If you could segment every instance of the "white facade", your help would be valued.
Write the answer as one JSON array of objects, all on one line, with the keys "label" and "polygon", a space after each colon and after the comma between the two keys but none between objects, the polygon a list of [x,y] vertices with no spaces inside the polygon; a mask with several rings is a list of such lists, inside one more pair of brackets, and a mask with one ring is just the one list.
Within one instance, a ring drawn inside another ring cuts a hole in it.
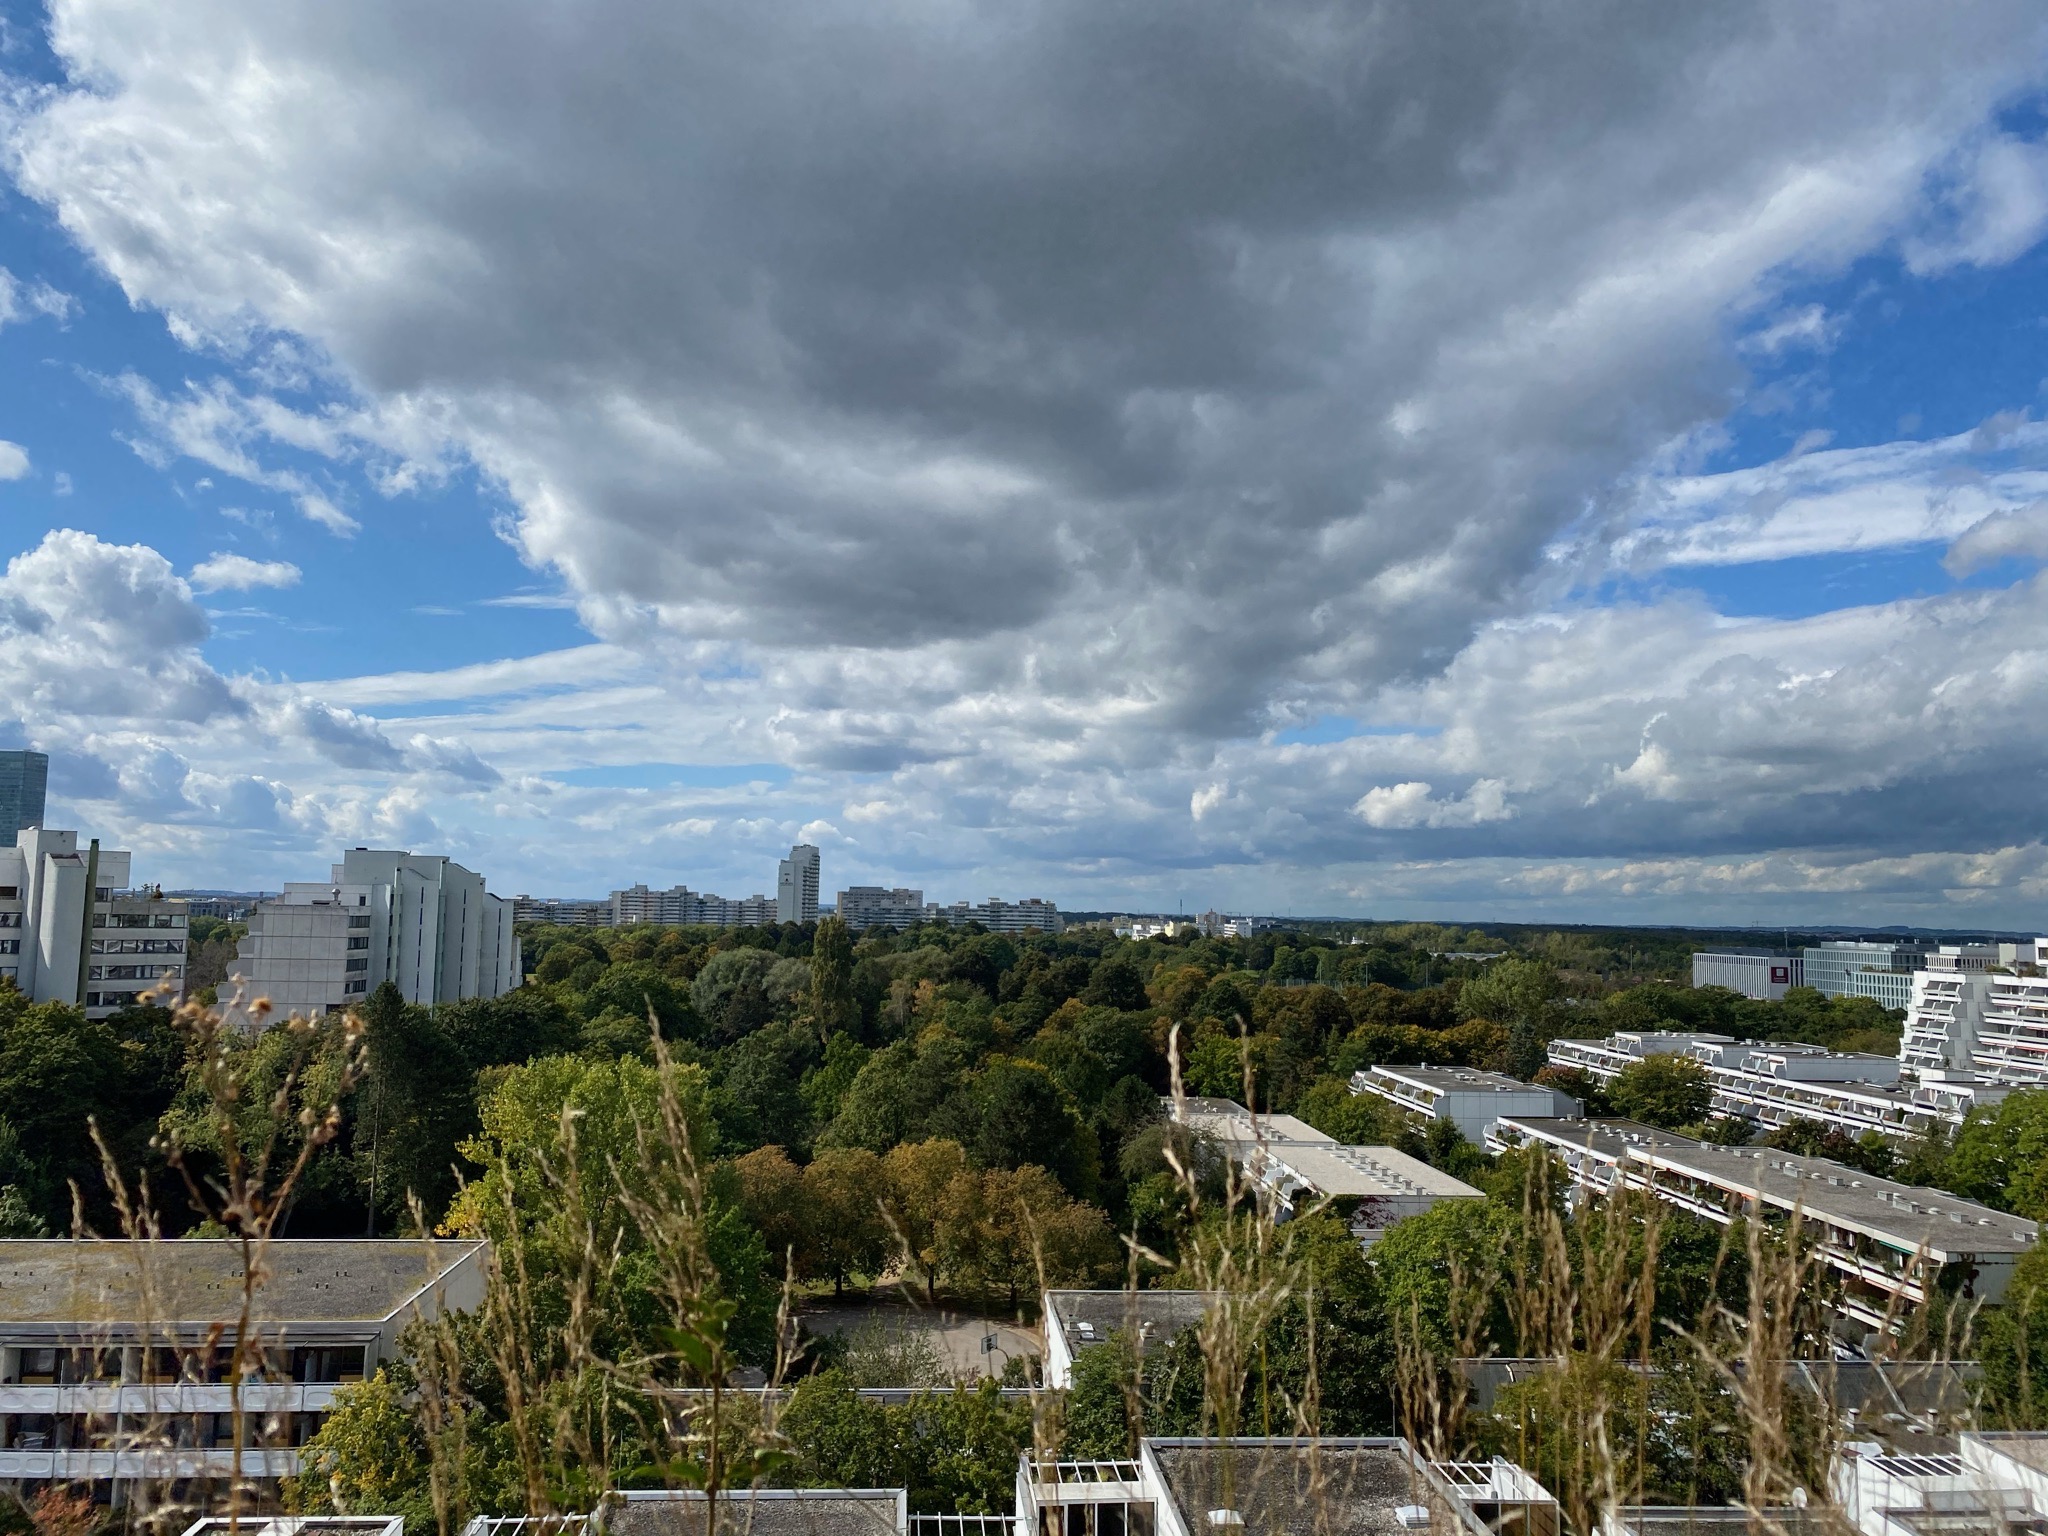
[{"label": "white facade", "polygon": [[1693,987],[1722,986],[1759,1000],[1781,1000],[1791,987],[1802,985],[1803,957],[1764,951],[1701,951],[1692,955],[1692,983]]},{"label": "white facade", "polygon": [[612,893],[608,902],[609,925],[706,926],[723,928],[760,927],[779,920],[777,901],[760,894],[734,900],[691,890],[682,884],[663,891],[652,891],[643,884]]},{"label": "white facade", "polygon": [[927,904],[923,920],[959,925],[975,921],[994,933],[1060,932],[1063,924],[1055,904],[1031,897],[1015,903],[992,897],[982,903],[957,902],[947,905]]},{"label": "white facade", "polygon": [[1497,1073],[1461,1068],[1380,1066],[1352,1074],[1351,1093],[1376,1096],[1423,1118],[1450,1121],[1469,1142],[1482,1143],[1495,1122],[1504,1115],[1570,1118],[1583,1114],[1581,1103],[1562,1092]]},{"label": "white facade", "polygon": [[1819,1262],[1838,1284],[1840,1314],[1871,1330],[1895,1326],[1902,1308],[1924,1305],[1939,1279],[1954,1285],[1963,1300],[1994,1304],[2002,1299],[2016,1262],[2039,1240],[2038,1224],[1944,1192],[1883,1179],[1832,1161],[1764,1149],[1714,1146],[1626,1121],[1501,1119],[1488,1141],[1489,1151],[1541,1144],[1559,1155],[1579,1185],[1599,1195],[1618,1187],[1637,1188],[1725,1227],[1746,1213],[1784,1222],[1796,1214]]},{"label": "white facade", "polygon": [[[33,826],[21,831],[16,846],[0,846],[0,975],[34,1001],[83,1005],[89,1017],[101,1017],[150,993],[158,1001],[173,1002],[184,990],[188,920],[186,902],[129,889],[131,858],[127,851],[80,848],[78,833]],[[93,886],[89,939],[87,919],[88,881]]]},{"label": "white facade", "polygon": [[857,886],[837,892],[835,913],[849,930],[857,932],[873,926],[904,928],[915,926],[924,920],[925,908],[924,893],[919,889]]},{"label": "white facade", "polygon": [[814,923],[818,920],[820,896],[820,851],[813,845],[799,844],[792,847],[789,857],[779,862],[776,907],[776,921],[784,923]]},{"label": "white facade", "polygon": [[523,984],[512,901],[487,893],[483,878],[444,857],[355,848],[333,867],[331,883],[290,882],[279,900],[264,903],[249,915],[249,932],[239,948],[231,977],[246,1004],[265,997],[276,1015],[314,1015],[354,1005],[387,979],[412,1003],[430,1006],[477,997],[496,997]]},{"label": "white facade", "polygon": [[1296,1117],[1283,1114],[1255,1115],[1234,1101],[1203,1097],[1161,1099],[1166,1114],[1215,1141],[1252,1184],[1276,1221],[1283,1221],[1323,1199],[1338,1200],[1351,1208],[1350,1229],[1369,1248],[1394,1221],[1428,1211],[1444,1199],[1483,1199],[1483,1192],[1391,1146],[1345,1145]]}]

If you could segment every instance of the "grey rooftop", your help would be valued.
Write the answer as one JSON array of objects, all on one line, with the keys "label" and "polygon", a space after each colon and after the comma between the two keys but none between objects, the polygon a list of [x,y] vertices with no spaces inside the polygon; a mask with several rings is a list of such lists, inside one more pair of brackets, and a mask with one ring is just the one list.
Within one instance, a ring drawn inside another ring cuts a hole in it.
[{"label": "grey rooftop", "polygon": [[1227,1509],[1242,1517],[1242,1536],[1409,1536],[1397,1511],[1417,1505],[1430,1510],[1429,1530],[1437,1536],[1460,1530],[1481,1536],[1485,1529],[1459,1501],[1449,1497],[1404,1441],[1393,1440],[1324,1440],[1319,1442],[1243,1439],[1228,1442],[1148,1439],[1144,1451],[1155,1460],[1189,1532],[1226,1531],[1210,1514]]},{"label": "grey rooftop", "polygon": [[[720,1494],[716,1536],[896,1536],[906,1528],[906,1498],[903,1489],[731,1489]],[[705,1495],[690,1490],[629,1491],[603,1506],[595,1522],[609,1536],[705,1536]]]},{"label": "grey rooftop", "polygon": [[[231,1239],[100,1240],[0,1239],[0,1327],[208,1324],[234,1321],[240,1314],[243,1277],[242,1245]],[[255,1315],[266,1324],[360,1322],[369,1327],[385,1323],[483,1249],[481,1242],[398,1239],[278,1239],[268,1245],[264,1260],[269,1270],[257,1293]]]},{"label": "grey rooftop", "polygon": [[1165,1342],[1199,1322],[1218,1293],[1203,1290],[1156,1290],[1048,1290],[1045,1295],[1048,1322],[1061,1330],[1071,1355],[1088,1346],[1106,1341],[1112,1333],[1120,1331],[1136,1334],[1142,1347]]}]

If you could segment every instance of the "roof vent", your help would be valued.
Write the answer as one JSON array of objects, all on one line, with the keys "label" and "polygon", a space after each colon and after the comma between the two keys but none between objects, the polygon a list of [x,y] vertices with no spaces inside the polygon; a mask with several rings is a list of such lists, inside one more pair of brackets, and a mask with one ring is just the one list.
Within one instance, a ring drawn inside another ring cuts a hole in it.
[{"label": "roof vent", "polygon": [[1415,1504],[1406,1504],[1398,1507],[1395,1511],[1396,1520],[1404,1530],[1417,1530],[1427,1528],[1431,1522],[1431,1513],[1427,1505]]},{"label": "roof vent", "polygon": [[1239,1511],[1227,1507],[1208,1510],[1206,1518],[1209,1528],[1217,1530],[1242,1530],[1245,1525],[1245,1519]]}]

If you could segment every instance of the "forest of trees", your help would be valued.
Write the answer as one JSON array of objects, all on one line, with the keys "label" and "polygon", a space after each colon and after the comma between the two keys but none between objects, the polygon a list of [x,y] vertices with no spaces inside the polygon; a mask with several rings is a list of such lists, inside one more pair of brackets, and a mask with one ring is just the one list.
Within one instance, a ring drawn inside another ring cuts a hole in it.
[{"label": "forest of trees", "polygon": [[[277,1222],[284,1237],[432,1231],[512,1243],[531,1267],[538,1317],[567,1305],[583,1250],[613,1255],[579,1314],[615,1354],[660,1355],[674,1324],[651,1299],[664,1255],[643,1138],[672,1106],[686,1134],[707,1294],[715,1295],[720,1358],[802,1378],[779,1433],[790,1449],[775,1478],[912,1485],[927,1508],[991,1508],[1009,1474],[936,1454],[939,1443],[982,1443],[997,1463],[1044,1427],[983,1391],[885,1410],[859,1398],[818,1340],[792,1362],[776,1320],[786,1281],[822,1294],[893,1277],[919,1296],[1029,1316],[1042,1280],[1065,1284],[1204,1284],[1240,1241],[1217,1161],[1164,1120],[1175,1050],[1187,1092],[1252,1098],[1349,1141],[1397,1144],[1488,1192],[1396,1225],[1368,1260],[1333,1211],[1288,1224],[1257,1250],[1288,1276],[1241,1378],[1264,1416],[1312,1398],[1322,1427],[1356,1434],[1412,1427],[1401,1406],[1420,1359],[1585,1348],[1579,1334],[1535,1340],[1503,1259],[1545,1244],[1590,1288],[1601,1250],[1658,1239],[1640,1344],[1660,1361],[1659,1392],[1706,1393],[1679,1329],[1746,1302],[1742,1240],[1688,1216],[1626,1207],[1583,1217],[1551,1191],[1532,1204],[1531,1170],[1349,1093],[1350,1073],[1376,1063],[1463,1063],[1535,1077],[1550,1039],[1638,1027],[1696,1028],[1854,1049],[1893,1049],[1899,1022],[1872,1002],[1796,991],[1780,1004],[1638,976],[1662,958],[1583,933],[1499,936],[1418,926],[1378,928],[1355,944],[1332,932],[1122,942],[1100,928],[1021,938],[943,927],[852,936],[832,922],[741,931],[536,929],[523,935],[531,984],[507,996],[426,1010],[380,988],[355,1021],[283,1022],[217,1044],[244,1089],[227,1117],[171,1012],[138,1007],[101,1022],[0,989],[0,1233],[30,1235],[116,1228],[94,1132],[115,1164],[166,1189],[165,1146],[202,1171],[231,1137],[259,1141],[264,1107],[336,1108]],[[1948,1188],[2036,1218],[2048,1214],[2048,1095],[2020,1094],[1949,1142],[1887,1148],[1793,1127],[1778,1142]],[[1141,1430],[1191,1429],[1214,1413],[1192,1336],[1145,1365],[1142,1391],[1124,1354],[1096,1351],[1066,1410],[1073,1444],[1107,1449]],[[319,1442],[335,1484],[422,1498],[424,1459],[401,1368],[353,1393]],[[520,1508],[506,1417],[473,1338],[459,1342],[475,1424],[464,1444],[468,1508]],[[1594,1107],[1716,1135],[1698,1077],[1648,1062],[1604,1091],[1564,1079]],[[1675,1443],[1648,1461],[1661,1497],[1719,1496],[1731,1464]],[[1987,1338],[1987,1369],[2047,1345],[2023,1308]],[[1519,1405],[1436,1428],[1464,1449],[1497,1447]],[[1447,1274],[1499,1293],[1478,1309],[1454,1295]],[[164,1196],[165,1231],[192,1230],[195,1218]],[[390,1460],[406,1444],[418,1453],[412,1485]],[[2010,1386],[2002,1409],[2018,1417],[2034,1387]],[[1444,960],[1450,948],[1505,958]]]}]

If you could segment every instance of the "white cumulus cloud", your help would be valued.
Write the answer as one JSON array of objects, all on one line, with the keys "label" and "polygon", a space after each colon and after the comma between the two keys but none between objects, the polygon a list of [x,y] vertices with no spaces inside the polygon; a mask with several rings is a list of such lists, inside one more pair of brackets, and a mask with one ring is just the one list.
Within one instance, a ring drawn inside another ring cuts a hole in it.
[{"label": "white cumulus cloud", "polygon": [[298,585],[302,575],[298,566],[286,561],[264,561],[233,553],[217,553],[192,568],[190,581],[197,590],[208,592],[226,590],[246,591],[261,588],[282,588]]}]

